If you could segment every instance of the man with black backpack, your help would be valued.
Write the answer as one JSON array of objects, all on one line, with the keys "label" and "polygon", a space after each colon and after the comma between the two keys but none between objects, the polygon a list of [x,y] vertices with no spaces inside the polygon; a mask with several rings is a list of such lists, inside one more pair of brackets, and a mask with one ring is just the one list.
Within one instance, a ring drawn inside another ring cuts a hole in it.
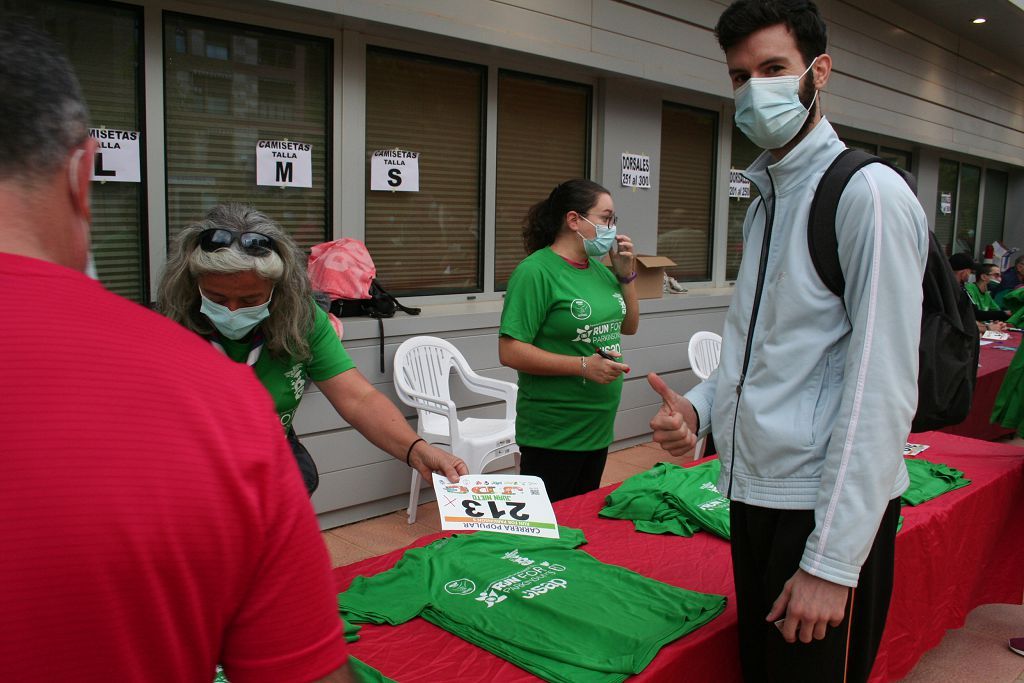
[{"label": "man with black backpack", "polygon": [[882,163],[868,163],[844,180],[834,217],[835,248],[843,280],[840,297],[831,291],[810,253],[808,223],[818,183],[845,147],[820,111],[820,93],[828,83],[832,62],[826,51],[826,28],[814,4],[806,0],[739,0],[724,11],[716,28],[734,90],[737,126],[765,151],[745,173],[762,195],[748,210],[743,229],[745,248],[725,326],[719,369],[682,398],[654,374],[648,378],[665,403],[651,423],[655,440],[676,456],[712,428],[722,464],[718,488],[731,499],[732,552],[737,599],[741,663],[747,680],[860,681],[868,679],[885,621],[891,593],[899,497],[910,481],[901,455],[916,409],[924,275],[929,253],[928,223],[916,196],[901,176]]}]

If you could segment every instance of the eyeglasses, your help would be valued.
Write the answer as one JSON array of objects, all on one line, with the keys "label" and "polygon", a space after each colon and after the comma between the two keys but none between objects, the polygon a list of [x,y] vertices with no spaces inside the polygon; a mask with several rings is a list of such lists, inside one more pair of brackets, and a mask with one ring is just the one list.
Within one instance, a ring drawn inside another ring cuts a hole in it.
[{"label": "eyeglasses", "polygon": [[[619,220],[618,216],[613,214],[611,217],[609,222],[604,224],[610,226],[617,226]],[[590,214],[589,212],[581,211],[577,211],[578,214],[584,218]],[[601,216],[601,220],[605,220],[605,216]]]},{"label": "eyeglasses", "polygon": [[236,240],[244,252],[254,256],[264,256],[272,251],[276,252],[275,242],[271,237],[257,232],[243,232],[239,233],[235,231],[221,228],[210,228],[200,233],[199,244],[204,251],[211,252],[230,247]]}]

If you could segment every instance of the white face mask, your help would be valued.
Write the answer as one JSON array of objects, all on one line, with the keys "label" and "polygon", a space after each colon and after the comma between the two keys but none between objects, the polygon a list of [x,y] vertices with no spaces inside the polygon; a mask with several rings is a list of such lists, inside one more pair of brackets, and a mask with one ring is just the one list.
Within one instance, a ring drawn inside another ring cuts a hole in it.
[{"label": "white face mask", "polygon": [[[778,149],[790,142],[801,129],[810,112],[810,107],[805,108],[799,98],[800,82],[814,64],[816,58],[800,76],[787,76],[751,78],[734,92],[736,111],[734,117],[735,123],[750,140],[763,149]],[[814,96],[816,101],[817,89]]]},{"label": "white face mask", "polygon": [[595,228],[595,238],[591,239],[586,238],[577,232],[577,235],[583,240],[586,254],[591,257],[600,258],[609,252],[612,248],[616,241],[617,227],[614,225],[602,225],[593,223],[581,215],[580,217]]},{"label": "white face mask", "polygon": [[273,291],[265,303],[255,306],[239,308],[233,311],[227,307],[210,300],[200,291],[202,301],[200,310],[224,337],[233,340],[238,340],[244,337],[270,315],[269,306],[272,299]]}]

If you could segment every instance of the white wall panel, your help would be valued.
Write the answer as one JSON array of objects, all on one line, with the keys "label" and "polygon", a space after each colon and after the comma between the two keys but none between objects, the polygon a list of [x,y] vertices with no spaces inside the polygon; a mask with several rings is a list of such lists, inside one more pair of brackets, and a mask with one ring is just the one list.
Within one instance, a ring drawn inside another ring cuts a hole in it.
[{"label": "white wall panel", "polygon": [[[322,394],[312,386],[304,398],[295,419],[296,429],[317,463],[322,483],[312,499],[324,528],[403,508],[406,503],[410,475],[407,467],[371,444],[338,416]],[[697,382],[688,365],[686,346],[691,334],[702,329],[721,331],[729,298],[728,294],[677,296],[641,301],[641,323],[638,335],[624,337],[624,353],[631,367],[615,422],[615,449],[650,439],[649,422],[662,402],[646,381],[647,372],[659,372],[675,390],[684,391]],[[392,361],[396,347],[409,336],[425,334],[444,337],[455,344],[479,373],[514,381],[516,373],[497,364],[497,329],[501,303],[493,302],[489,315],[478,311],[478,322],[487,319],[489,325],[454,331],[444,329],[447,316],[437,315],[415,318],[402,314],[385,322],[386,373],[381,375],[377,366],[379,345],[375,320],[345,319],[346,346],[359,368],[379,390],[396,403],[415,428],[414,411],[398,402],[392,384]],[[460,408],[460,416],[500,417],[502,406],[486,397],[472,396],[457,382],[453,382],[453,399]],[[501,462],[496,467],[503,468],[512,465]]]}]

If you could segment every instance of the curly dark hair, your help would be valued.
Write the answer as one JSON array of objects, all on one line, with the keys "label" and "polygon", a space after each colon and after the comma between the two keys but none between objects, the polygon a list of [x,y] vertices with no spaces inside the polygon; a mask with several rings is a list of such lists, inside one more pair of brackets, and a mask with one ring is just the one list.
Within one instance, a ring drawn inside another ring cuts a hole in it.
[{"label": "curly dark hair", "polygon": [[736,0],[721,15],[715,28],[715,33],[722,50],[726,51],[757,31],[770,26],[784,24],[793,35],[805,64],[809,65],[815,58],[827,51],[827,28],[814,2],[810,0]]}]

